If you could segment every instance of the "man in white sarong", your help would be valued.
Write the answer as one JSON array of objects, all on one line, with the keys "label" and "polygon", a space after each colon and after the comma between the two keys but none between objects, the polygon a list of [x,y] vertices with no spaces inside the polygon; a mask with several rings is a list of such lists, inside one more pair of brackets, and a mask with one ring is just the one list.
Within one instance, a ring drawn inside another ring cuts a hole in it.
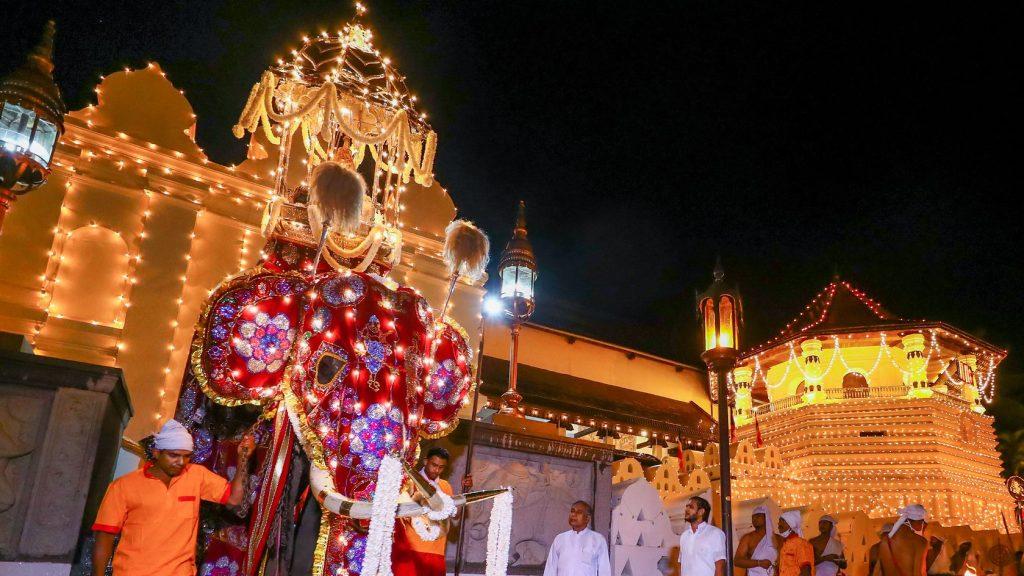
[{"label": "man in white sarong", "polygon": [[846,568],[847,564],[843,552],[843,546],[837,537],[837,522],[831,515],[824,515],[819,520],[819,535],[809,540],[814,548],[815,560],[815,576],[837,576],[840,570]]},{"label": "man in white sarong", "polygon": [[747,576],[769,576],[778,557],[778,545],[770,512],[767,506],[761,505],[753,510],[751,519],[754,530],[744,535],[738,544],[734,558],[735,566],[747,569]]}]

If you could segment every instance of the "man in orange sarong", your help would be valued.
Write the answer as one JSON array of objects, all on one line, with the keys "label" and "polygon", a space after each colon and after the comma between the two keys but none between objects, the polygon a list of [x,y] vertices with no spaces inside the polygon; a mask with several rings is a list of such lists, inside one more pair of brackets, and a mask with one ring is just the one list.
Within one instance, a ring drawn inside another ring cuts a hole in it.
[{"label": "man in orange sarong", "polygon": [[[170,419],[155,437],[153,459],[142,468],[115,480],[107,490],[92,528],[96,536],[93,554],[93,576],[102,576],[113,555],[113,576],[193,576],[197,573],[195,557],[200,499],[230,506],[238,506],[243,498],[249,458],[254,450],[254,440],[248,436],[239,444],[237,470],[230,482],[202,466],[189,463],[194,448],[192,437],[180,423]],[[115,535],[121,536],[115,551]]]}]

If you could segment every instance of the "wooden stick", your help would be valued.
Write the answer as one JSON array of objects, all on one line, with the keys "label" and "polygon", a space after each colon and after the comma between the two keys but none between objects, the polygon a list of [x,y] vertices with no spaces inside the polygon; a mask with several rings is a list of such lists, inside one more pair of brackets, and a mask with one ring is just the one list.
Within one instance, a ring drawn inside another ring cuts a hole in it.
[{"label": "wooden stick", "polygon": [[[482,364],[484,352],[484,316],[482,312],[479,330],[479,341],[477,359],[476,382],[472,405],[472,412],[469,427],[469,437],[463,483],[467,476],[471,476],[471,469],[474,450],[475,433],[479,398],[482,381]],[[463,554],[464,542],[467,534],[465,526],[468,504],[460,510],[459,537],[454,574],[460,576]]]}]

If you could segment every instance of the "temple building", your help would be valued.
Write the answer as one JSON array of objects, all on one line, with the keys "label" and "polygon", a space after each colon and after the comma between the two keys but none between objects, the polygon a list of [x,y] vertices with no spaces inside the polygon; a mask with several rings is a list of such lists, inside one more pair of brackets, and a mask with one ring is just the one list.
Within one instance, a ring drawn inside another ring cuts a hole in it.
[{"label": "temple building", "polygon": [[836,280],[824,288],[795,320],[773,339],[746,352],[735,372],[737,437],[777,446],[792,478],[780,505],[812,503],[835,512],[863,510],[873,517],[891,517],[900,506],[916,501],[928,507],[931,517],[946,525],[966,524],[975,529],[994,529],[1003,525],[1000,515],[1013,507],[1000,477],[1001,465],[990,416],[985,415],[984,403],[993,398],[995,369],[1007,352],[945,323],[902,319],[886,311],[879,303],[846,282]]}]

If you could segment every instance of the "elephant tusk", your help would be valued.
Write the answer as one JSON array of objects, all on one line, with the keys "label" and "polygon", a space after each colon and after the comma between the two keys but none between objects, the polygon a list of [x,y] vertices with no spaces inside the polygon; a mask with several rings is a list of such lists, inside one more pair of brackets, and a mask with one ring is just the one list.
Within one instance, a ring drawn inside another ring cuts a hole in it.
[{"label": "elephant tusk", "polygon": [[[314,464],[310,464],[310,485],[313,495],[322,506],[333,513],[350,518],[363,520],[370,519],[372,515],[372,501],[359,501],[344,496],[334,489],[330,473]],[[452,499],[456,507],[493,498],[505,492],[505,489],[476,491],[453,496]],[[419,504],[415,502],[401,502],[396,511],[396,517],[403,518],[425,515],[432,507]],[[431,492],[432,497],[439,498]]]}]

